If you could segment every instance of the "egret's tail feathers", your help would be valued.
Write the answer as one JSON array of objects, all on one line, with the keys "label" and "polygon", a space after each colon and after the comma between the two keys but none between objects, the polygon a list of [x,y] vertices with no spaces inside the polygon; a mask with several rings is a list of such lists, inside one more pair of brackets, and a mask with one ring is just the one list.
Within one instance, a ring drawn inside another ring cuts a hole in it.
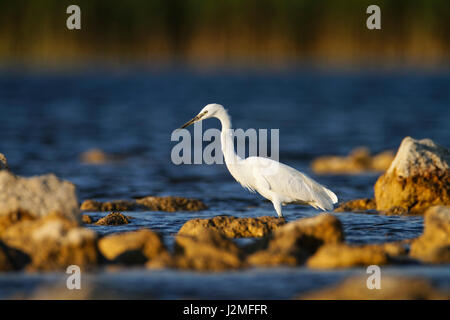
[{"label": "egret's tail feathers", "polygon": [[325,191],[331,199],[333,204],[337,203],[338,201],[338,199],[335,193],[330,190],[326,188],[324,188]]},{"label": "egret's tail feathers", "polygon": [[319,208],[325,211],[330,211],[334,209],[333,204],[338,202],[337,196],[331,191],[305,175],[300,173],[301,172],[296,172],[296,179],[290,184],[293,186],[292,189],[295,190],[295,196],[298,200],[309,203],[311,205],[315,208]]},{"label": "egret's tail feathers", "polygon": [[330,190],[322,186],[322,190],[318,193],[316,198],[311,205],[316,208],[319,208],[324,211],[330,211],[334,209],[334,204],[338,202],[338,199],[336,195]]},{"label": "egret's tail feathers", "polygon": [[320,209],[324,211],[330,211],[334,209],[334,207],[332,203],[331,202],[327,203],[324,202],[320,203],[317,201],[313,203],[310,204],[316,209]]}]

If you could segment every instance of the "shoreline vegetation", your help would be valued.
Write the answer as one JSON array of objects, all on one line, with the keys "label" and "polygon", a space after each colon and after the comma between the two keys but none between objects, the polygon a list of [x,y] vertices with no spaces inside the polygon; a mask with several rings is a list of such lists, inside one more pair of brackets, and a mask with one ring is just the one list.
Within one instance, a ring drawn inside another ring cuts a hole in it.
[{"label": "shoreline vegetation", "polygon": [[412,65],[425,68],[448,64],[450,47],[447,1],[442,0],[430,1],[421,0],[409,1],[380,1],[382,30],[370,30],[366,29],[367,9],[371,1],[318,1],[309,0],[287,1],[266,0],[260,1],[213,1],[187,0],[165,1],[161,0],[121,2],[117,1],[97,2],[82,0],[77,3],[81,9],[81,30],[71,31],[66,28],[66,11],[67,3],[56,0],[40,1],[7,1],[0,3],[0,61],[6,65],[14,65],[65,68],[93,63],[117,66],[124,64],[142,64],[152,66],[167,66],[183,64],[207,68],[221,66],[259,66],[280,68],[292,65],[312,62],[322,66],[382,65],[387,67]]}]

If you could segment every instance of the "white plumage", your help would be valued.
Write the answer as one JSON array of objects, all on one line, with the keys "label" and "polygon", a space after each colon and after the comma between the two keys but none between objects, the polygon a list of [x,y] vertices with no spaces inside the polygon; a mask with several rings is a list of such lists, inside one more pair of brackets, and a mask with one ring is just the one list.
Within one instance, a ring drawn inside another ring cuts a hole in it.
[{"label": "white plumage", "polygon": [[337,196],[330,190],[326,188],[304,174],[291,167],[268,158],[258,157],[249,157],[245,159],[240,158],[235,152],[231,127],[231,120],[226,110],[220,104],[207,104],[200,112],[197,116],[181,127],[184,128],[198,121],[213,117],[218,118],[222,124],[221,139],[221,145],[227,167],[234,178],[245,188],[253,192],[257,192],[272,202],[279,217],[282,217],[281,205],[290,203],[309,204],[315,208],[319,208],[323,210],[333,210],[333,204],[338,202]]}]

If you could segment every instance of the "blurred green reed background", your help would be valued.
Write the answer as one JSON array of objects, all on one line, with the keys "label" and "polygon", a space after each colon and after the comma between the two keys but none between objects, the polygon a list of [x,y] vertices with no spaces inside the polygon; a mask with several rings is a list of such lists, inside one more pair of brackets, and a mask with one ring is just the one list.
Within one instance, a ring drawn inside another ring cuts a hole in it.
[{"label": "blurred green reed background", "polygon": [[[428,67],[448,64],[450,44],[450,0],[444,0],[322,0],[113,0],[105,1],[83,0],[0,0],[0,62],[2,66],[10,65],[48,67],[59,66],[69,67],[95,62],[109,65],[136,64],[160,65],[183,64],[202,66],[281,66],[314,62],[323,65],[408,65]],[[378,4],[381,9],[382,30],[367,30],[366,25],[366,8],[371,4]],[[66,29],[67,7],[71,4],[80,5],[82,30],[76,31]]]}]

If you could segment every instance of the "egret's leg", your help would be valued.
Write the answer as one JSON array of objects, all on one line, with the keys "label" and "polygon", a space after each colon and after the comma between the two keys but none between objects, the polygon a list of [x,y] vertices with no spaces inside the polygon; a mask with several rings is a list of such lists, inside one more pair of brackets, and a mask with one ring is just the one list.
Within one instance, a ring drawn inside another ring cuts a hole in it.
[{"label": "egret's leg", "polygon": [[281,207],[281,202],[279,200],[275,199],[273,200],[272,201],[273,205],[277,213],[279,218],[282,218],[283,217]]}]

